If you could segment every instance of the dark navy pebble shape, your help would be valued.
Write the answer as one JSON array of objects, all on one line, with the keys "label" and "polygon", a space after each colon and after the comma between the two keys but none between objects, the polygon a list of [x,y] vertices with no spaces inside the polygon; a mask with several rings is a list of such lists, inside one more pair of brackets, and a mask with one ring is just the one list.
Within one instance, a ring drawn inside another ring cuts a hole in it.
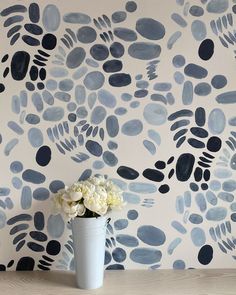
[{"label": "dark navy pebble shape", "polygon": [[184,69],[184,73],[188,76],[198,79],[201,79],[206,77],[208,73],[208,71],[204,68],[198,65],[190,63],[190,64],[187,65]]},{"label": "dark navy pebble shape", "polygon": [[166,184],[162,185],[159,187],[159,192],[163,194],[168,193],[170,189],[170,187]]},{"label": "dark navy pebble shape", "polygon": [[34,270],[35,262],[33,258],[29,257],[21,257],[17,264],[16,269],[18,271],[32,271]]},{"label": "dark navy pebble shape", "polygon": [[137,171],[132,168],[125,166],[120,166],[117,170],[118,175],[125,179],[133,180],[137,178],[138,178],[139,174]]},{"label": "dark navy pebble shape", "polygon": [[35,213],[34,218],[34,225],[37,230],[43,230],[45,224],[44,217],[43,213],[39,211]]},{"label": "dark navy pebble shape", "polygon": [[164,161],[158,161],[155,163],[155,167],[158,169],[165,169],[166,165]]},{"label": "dark navy pebble shape", "polygon": [[201,107],[200,107],[196,109],[195,114],[195,121],[197,125],[201,127],[205,125],[206,118],[205,109]]},{"label": "dark navy pebble shape", "polygon": [[0,84],[0,93],[4,92],[5,88],[5,87],[1,82]]},{"label": "dark navy pebble shape", "polygon": [[30,77],[32,81],[33,81],[37,80],[38,76],[38,68],[37,67],[33,65],[30,70]]},{"label": "dark navy pebble shape", "polygon": [[148,179],[156,182],[161,182],[164,178],[164,174],[161,172],[157,170],[148,168],[143,171],[143,176]]},{"label": "dark navy pebble shape", "polygon": [[42,146],[42,148],[41,146],[37,152],[36,157],[36,162],[39,164],[37,165],[43,166],[47,166],[51,160],[51,151],[50,147],[46,146]]},{"label": "dark navy pebble shape", "polygon": [[115,58],[119,58],[123,56],[124,52],[124,48],[122,44],[118,42],[114,42],[110,47],[110,51],[111,55]]},{"label": "dark navy pebble shape", "polygon": [[27,11],[27,8],[25,6],[18,4],[16,5],[15,5],[8,7],[1,11],[1,16],[7,16],[13,13],[22,13]]},{"label": "dark navy pebble shape", "polygon": [[35,24],[25,24],[24,27],[26,30],[27,31],[32,34],[35,35],[41,35],[43,32],[42,28],[39,26]]},{"label": "dark navy pebble shape", "polygon": [[199,56],[202,60],[208,60],[213,56],[214,52],[214,42],[210,39],[206,39],[200,44],[198,52]]},{"label": "dark navy pebble shape", "polygon": [[210,177],[210,172],[207,168],[204,172],[204,179],[205,181],[209,181]]},{"label": "dark navy pebble shape", "polygon": [[207,265],[212,261],[213,257],[213,250],[212,246],[208,245],[204,245],[199,251],[198,256],[198,260],[201,264],[206,265]]},{"label": "dark navy pebble shape", "polygon": [[37,231],[32,231],[31,230],[30,235],[34,240],[41,242],[47,241],[47,237],[43,232]]},{"label": "dark navy pebble shape", "polygon": [[203,172],[201,168],[199,167],[197,167],[194,172],[194,177],[197,182],[201,181]]},{"label": "dark navy pebble shape", "polygon": [[123,87],[129,85],[131,82],[131,76],[128,74],[123,73],[120,73],[116,74],[112,74],[109,78],[109,83],[111,86],[118,87]]},{"label": "dark navy pebble shape", "polygon": [[28,169],[24,171],[22,175],[23,180],[36,184],[38,184],[43,183],[46,179],[46,177],[42,174],[39,172],[29,169]]},{"label": "dark navy pebble shape", "polygon": [[102,155],[102,152],[103,150],[100,144],[94,141],[90,140],[88,140],[85,145],[86,149],[93,155],[98,157]]},{"label": "dark navy pebble shape", "polygon": [[197,148],[203,148],[205,147],[205,143],[196,139],[192,138],[188,139],[188,142],[192,147]]},{"label": "dark navy pebble shape", "polygon": [[212,152],[216,152],[220,150],[222,143],[221,139],[218,137],[216,137],[214,136],[210,138],[207,143],[207,149]]},{"label": "dark navy pebble shape", "polygon": [[172,156],[168,159],[167,163],[168,165],[172,163],[174,160],[174,156]]},{"label": "dark navy pebble shape", "polygon": [[109,52],[106,46],[102,44],[97,44],[93,46],[92,46],[90,50],[90,53],[93,58],[100,61],[104,60],[108,57],[109,53]]},{"label": "dark navy pebble shape", "polygon": [[192,134],[200,138],[204,138],[208,137],[208,133],[205,129],[198,127],[192,127],[190,130]]},{"label": "dark navy pebble shape", "polygon": [[119,60],[112,60],[108,61],[103,64],[103,68],[105,72],[110,73],[112,73],[117,72],[121,70],[123,66],[121,61]]},{"label": "dark navy pebble shape", "polygon": [[46,250],[48,254],[54,256],[59,254],[61,250],[61,245],[58,241],[54,240],[50,240],[52,241],[49,241],[47,245]]},{"label": "dark navy pebble shape", "polygon": [[107,270],[124,270],[124,266],[120,264],[111,264],[113,265],[109,265],[106,269]]},{"label": "dark navy pebble shape", "polygon": [[30,60],[30,54],[24,51],[17,51],[13,56],[11,63],[11,70],[12,78],[19,81],[24,79],[26,75],[28,68]]},{"label": "dark navy pebble shape", "polygon": [[178,158],[176,166],[176,175],[178,180],[183,182],[188,180],[190,177],[193,170],[193,167],[195,162],[195,158],[192,154],[188,153],[184,153]]},{"label": "dark navy pebble shape", "polygon": [[42,45],[44,49],[49,50],[51,50],[55,48],[57,43],[57,37],[56,39],[55,35],[48,33],[50,34],[46,34],[43,38],[42,41]]},{"label": "dark navy pebble shape", "polygon": [[45,249],[43,246],[38,244],[34,242],[28,242],[27,245],[29,248],[30,249],[35,252],[43,252]]},{"label": "dark navy pebble shape", "polygon": [[31,21],[31,22],[36,23],[39,21],[40,15],[40,11],[39,7],[37,3],[31,3],[29,7],[29,17]]},{"label": "dark navy pebble shape", "polygon": [[30,46],[39,46],[40,44],[39,40],[33,37],[27,35],[23,35],[22,38],[24,42]]}]

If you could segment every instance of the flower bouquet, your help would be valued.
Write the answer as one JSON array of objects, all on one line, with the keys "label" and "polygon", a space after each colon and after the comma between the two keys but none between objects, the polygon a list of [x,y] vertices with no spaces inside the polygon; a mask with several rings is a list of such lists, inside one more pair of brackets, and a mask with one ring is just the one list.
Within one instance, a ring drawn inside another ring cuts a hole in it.
[{"label": "flower bouquet", "polygon": [[105,246],[105,239],[107,219],[105,214],[114,209],[121,209],[124,207],[125,203],[122,196],[122,191],[110,180],[105,179],[103,176],[94,176],[86,180],[77,182],[68,187],[59,190],[55,195],[53,199],[55,213],[61,213],[67,221],[71,221],[75,261],[77,284],[79,288],[86,289],[94,289],[102,286],[103,282]]}]

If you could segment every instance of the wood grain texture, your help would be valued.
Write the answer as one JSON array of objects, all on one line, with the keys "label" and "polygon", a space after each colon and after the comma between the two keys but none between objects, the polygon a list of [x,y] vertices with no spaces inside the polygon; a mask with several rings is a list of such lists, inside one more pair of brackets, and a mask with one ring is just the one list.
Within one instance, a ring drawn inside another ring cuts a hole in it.
[{"label": "wood grain texture", "polygon": [[76,288],[74,273],[70,272],[53,271],[47,272],[41,272],[37,271],[31,272],[4,272],[0,274],[0,294],[13,295],[81,295],[91,295],[95,294],[102,295],[163,295],[167,294],[170,295],[236,295],[236,269],[224,269],[219,270],[171,270],[139,271],[105,271],[104,286],[99,289],[86,291]]}]

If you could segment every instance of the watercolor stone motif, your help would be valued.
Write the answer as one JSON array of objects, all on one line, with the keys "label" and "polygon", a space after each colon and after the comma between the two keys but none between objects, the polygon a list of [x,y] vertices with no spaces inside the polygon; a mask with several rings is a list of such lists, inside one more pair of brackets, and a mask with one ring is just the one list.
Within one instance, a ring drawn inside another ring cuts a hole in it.
[{"label": "watercolor stone motif", "polygon": [[0,148],[0,158],[2,163],[0,189],[0,270],[48,270],[53,269],[74,270],[73,247],[71,237],[71,225],[65,223],[60,215],[51,215],[50,200],[53,193],[78,179],[83,180],[94,174],[107,175],[124,191],[123,195],[128,204],[125,210],[114,214],[107,228],[106,250],[104,265],[105,269],[147,269],[170,268],[177,269],[200,268],[234,268],[236,260],[236,203],[235,199],[236,183],[236,100],[234,55],[236,10],[236,1],[224,0],[189,1],[181,0],[166,3],[150,0],[148,6],[142,1],[116,1],[112,4],[107,0],[101,0],[98,7],[94,1],[85,4],[73,0],[67,5],[44,0],[39,3],[27,1],[15,2],[10,0],[0,4],[1,45],[0,98],[1,105]]}]

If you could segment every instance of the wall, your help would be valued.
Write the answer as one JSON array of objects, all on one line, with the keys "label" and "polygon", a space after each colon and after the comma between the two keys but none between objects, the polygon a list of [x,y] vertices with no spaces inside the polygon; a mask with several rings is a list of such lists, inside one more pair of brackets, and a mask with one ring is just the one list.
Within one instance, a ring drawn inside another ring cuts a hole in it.
[{"label": "wall", "polygon": [[70,224],[65,224],[60,215],[51,215],[51,196],[59,188],[97,173],[108,175],[124,190],[124,197],[128,203],[125,211],[113,213],[107,236],[105,267],[109,269],[205,268],[225,268],[235,267],[235,237],[236,205],[234,201],[236,160],[235,67],[235,19],[236,5],[231,0],[173,1],[125,1],[43,0],[37,3],[7,0],[0,3],[1,13],[1,33],[0,136],[1,174],[0,193],[0,270],[43,269],[74,269]]}]

